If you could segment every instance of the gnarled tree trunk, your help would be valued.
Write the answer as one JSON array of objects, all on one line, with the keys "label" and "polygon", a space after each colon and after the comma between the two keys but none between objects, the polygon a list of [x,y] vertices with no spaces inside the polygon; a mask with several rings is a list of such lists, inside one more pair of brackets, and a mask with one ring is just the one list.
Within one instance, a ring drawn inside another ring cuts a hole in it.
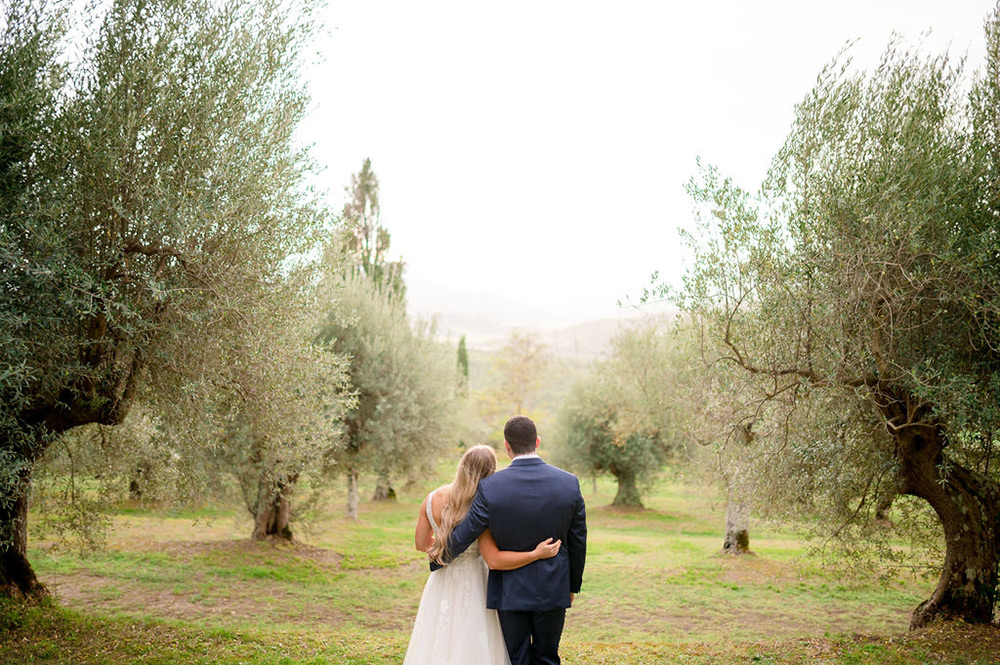
[{"label": "gnarled tree trunk", "polygon": [[942,426],[912,425],[894,430],[897,456],[901,464],[900,491],[926,500],[936,512],[942,525],[946,548],[946,554],[940,580],[931,597],[917,607],[911,619],[911,629],[923,627],[938,619],[960,619],[970,623],[989,623],[993,621],[998,578],[998,520],[1000,516],[1000,490],[996,482],[981,474],[953,463],[944,456],[946,441]]},{"label": "gnarled tree trunk", "polygon": [[27,519],[30,485],[30,472],[25,470],[15,476],[14,482],[0,486],[0,540],[9,542],[6,547],[0,545],[0,596],[41,598],[49,594],[38,580],[27,558]]},{"label": "gnarled tree trunk", "polygon": [[642,507],[640,494],[637,486],[635,474],[624,471],[620,471],[615,474],[618,484],[617,492],[612,504],[614,506]]},{"label": "gnarled tree trunk", "polygon": [[372,497],[372,501],[396,500],[397,495],[390,478],[388,474],[380,474],[376,487]]},{"label": "gnarled tree trunk", "polygon": [[6,464],[21,465],[0,478],[0,595],[44,597],[49,593],[38,580],[27,558],[28,505],[31,474],[48,447],[61,434],[74,427],[91,423],[117,425],[127,416],[138,388],[138,378],[145,361],[141,350],[126,345],[114,346],[106,343],[104,316],[95,316],[87,323],[93,343],[84,355],[84,360],[95,367],[95,373],[84,377],[72,386],[66,386],[61,392],[39,395],[32,406],[15,413],[12,430],[0,433],[0,456]]},{"label": "gnarled tree trunk", "polygon": [[260,495],[261,500],[258,504],[255,516],[255,523],[251,538],[256,541],[271,539],[290,541],[294,538],[290,528],[291,504],[289,499],[298,476],[294,476],[276,486],[268,484],[268,488],[262,488]]},{"label": "gnarled tree trunk", "polygon": [[44,598],[49,592],[37,578],[27,558],[28,512],[32,473],[35,465],[58,434],[79,425],[92,422],[115,423],[126,415],[132,398],[130,392],[118,401],[101,403],[104,409],[94,408],[98,400],[91,400],[90,409],[57,406],[40,408],[20,414],[22,418],[15,427],[15,435],[11,436],[0,433],[0,459],[7,467],[0,476],[0,596]]}]

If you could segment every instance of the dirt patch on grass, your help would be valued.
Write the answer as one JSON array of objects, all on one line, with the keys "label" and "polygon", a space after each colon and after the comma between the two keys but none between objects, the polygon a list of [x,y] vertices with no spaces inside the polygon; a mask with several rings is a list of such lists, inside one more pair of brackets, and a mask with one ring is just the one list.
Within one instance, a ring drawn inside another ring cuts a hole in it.
[{"label": "dirt patch on grass", "polygon": [[[170,556],[174,568],[185,572],[179,579],[175,574],[171,582],[98,574],[86,569],[65,573],[48,573],[42,580],[50,589],[59,603],[69,608],[109,614],[172,619],[211,625],[268,624],[336,629],[347,626],[395,629],[412,621],[412,612],[392,605],[363,612],[364,617],[337,602],[340,592],[338,582],[346,576],[338,569],[342,556],[336,552],[299,543],[263,543],[241,540],[224,542],[185,542],[163,543],[145,548],[136,540],[128,550],[137,552],[158,551]],[[355,570],[349,572],[354,578],[371,577],[378,579],[353,585],[362,587],[393,583],[394,570]]]},{"label": "dirt patch on grass", "polygon": [[782,586],[798,583],[802,578],[796,571],[785,563],[754,555],[744,555],[736,556],[732,555],[718,554],[717,557],[721,564],[722,569],[719,579],[723,583],[765,585],[769,583]]},{"label": "dirt patch on grass", "polygon": [[69,607],[88,607],[104,601],[113,589],[106,578],[85,573],[75,573],[71,574],[48,574],[43,581],[53,596],[59,603]]},{"label": "dirt patch on grass", "polygon": [[133,539],[121,550],[138,552],[159,551],[184,559],[192,559],[196,556],[208,553],[231,552],[257,555],[263,553],[281,556],[293,556],[303,559],[307,559],[324,566],[337,566],[344,557],[336,551],[317,547],[294,541],[290,542],[274,540],[270,541],[237,540],[225,541],[184,541],[162,542],[149,540]]},{"label": "dirt patch on grass", "polygon": [[344,612],[320,603],[303,603],[283,589],[277,586],[234,581],[227,582],[225,593],[202,594],[198,591],[155,588],[139,583],[123,585],[99,576],[77,573],[51,575],[45,580],[57,601],[65,607],[104,614],[122,614],[135,617],[172,619],[201,624],[284,624],[313,625],[326,628],[335,628],[344,623],[346,616]]},{"label": "dirt patch on grass", "polygon": [[[566,629],[567,635],[574,639],[584,639],[588,641],[620,641],[627,632],[630,639],[634,635],[658,635],[665,636],[669,639],[683,639],[684,635],[693,632],[698,624],[692,616],[664,611],[652,612],[646,609],[632,606],[622,605],[609,606],[609,604],[581,597],[581,601],[575,604],[567,613]],[[614,617],[613,622],[609,622],[609,617]]]}]

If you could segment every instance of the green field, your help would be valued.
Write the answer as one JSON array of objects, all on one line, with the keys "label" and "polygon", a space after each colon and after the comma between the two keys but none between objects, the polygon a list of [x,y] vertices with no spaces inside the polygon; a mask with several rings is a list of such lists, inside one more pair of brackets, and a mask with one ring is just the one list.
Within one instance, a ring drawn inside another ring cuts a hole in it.
[{"label": "green field", "polygon": [[[132,507],[116,516],[117,527],[105,551],[82,556],[34,542],[30,555],[39,575],[53,593],[55,603],[31,607],[7,604],[0,615],[0,663],[222,663],[400,663],[427,571],[423,556],[412,548],[412,530],[417,508],[426,491],[447,477],[444,466],[439,479],[403,490],[397,503],[364,504],[358,522],[342,518],[342,493],[332,493],[325,518],[314,521],[291,546],[249,542],[250,523],[240,512],[217,509],[178,514]],[[599,481],[596,492],[584,482],[590,532],[584,588],[568,615],[563,648],[565,663],[964,663],[995,663],[1000,641],[997,629],[942,625],[914,635],[906,632],[910,611],[931,592],[933,580],[899,576],[884,585],[873,580],[850,584],[805,556],[805,548],[792,533],[753,530],[751,545],[757,556],[736,558],[718,556],[725,512],[711,491],[678,481],[663,484],[646,500],[647,511],[623,512],[608,507],[615,491],[611,481]]]}]

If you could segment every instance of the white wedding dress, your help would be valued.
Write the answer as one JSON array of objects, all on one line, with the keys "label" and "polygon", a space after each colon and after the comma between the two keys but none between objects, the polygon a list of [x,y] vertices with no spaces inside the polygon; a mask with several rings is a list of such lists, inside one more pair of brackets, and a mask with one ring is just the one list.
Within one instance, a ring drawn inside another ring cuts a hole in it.
[{"label": "white wedding dress", "polygon": [[[486,592],[488,569],[479,552],[478,542],[474,544],[444,568],[431,572],[423,592],[403,665],[510,665],[496,610],[486,609]],[[438,528],[431,511],[433,491],[427,499],[427,515],[436,536]]]}]

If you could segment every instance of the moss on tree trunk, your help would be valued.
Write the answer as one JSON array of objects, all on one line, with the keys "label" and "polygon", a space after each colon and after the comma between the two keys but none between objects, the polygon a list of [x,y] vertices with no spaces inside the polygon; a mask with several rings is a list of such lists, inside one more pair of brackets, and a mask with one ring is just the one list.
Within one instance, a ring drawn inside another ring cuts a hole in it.
[{"label": "moss on tree trunk", "polygon": [[730,500],[727,505],[726,528],[722,553],[734,555],[752,554],[749,548],[749,511],[744,504]]}]

